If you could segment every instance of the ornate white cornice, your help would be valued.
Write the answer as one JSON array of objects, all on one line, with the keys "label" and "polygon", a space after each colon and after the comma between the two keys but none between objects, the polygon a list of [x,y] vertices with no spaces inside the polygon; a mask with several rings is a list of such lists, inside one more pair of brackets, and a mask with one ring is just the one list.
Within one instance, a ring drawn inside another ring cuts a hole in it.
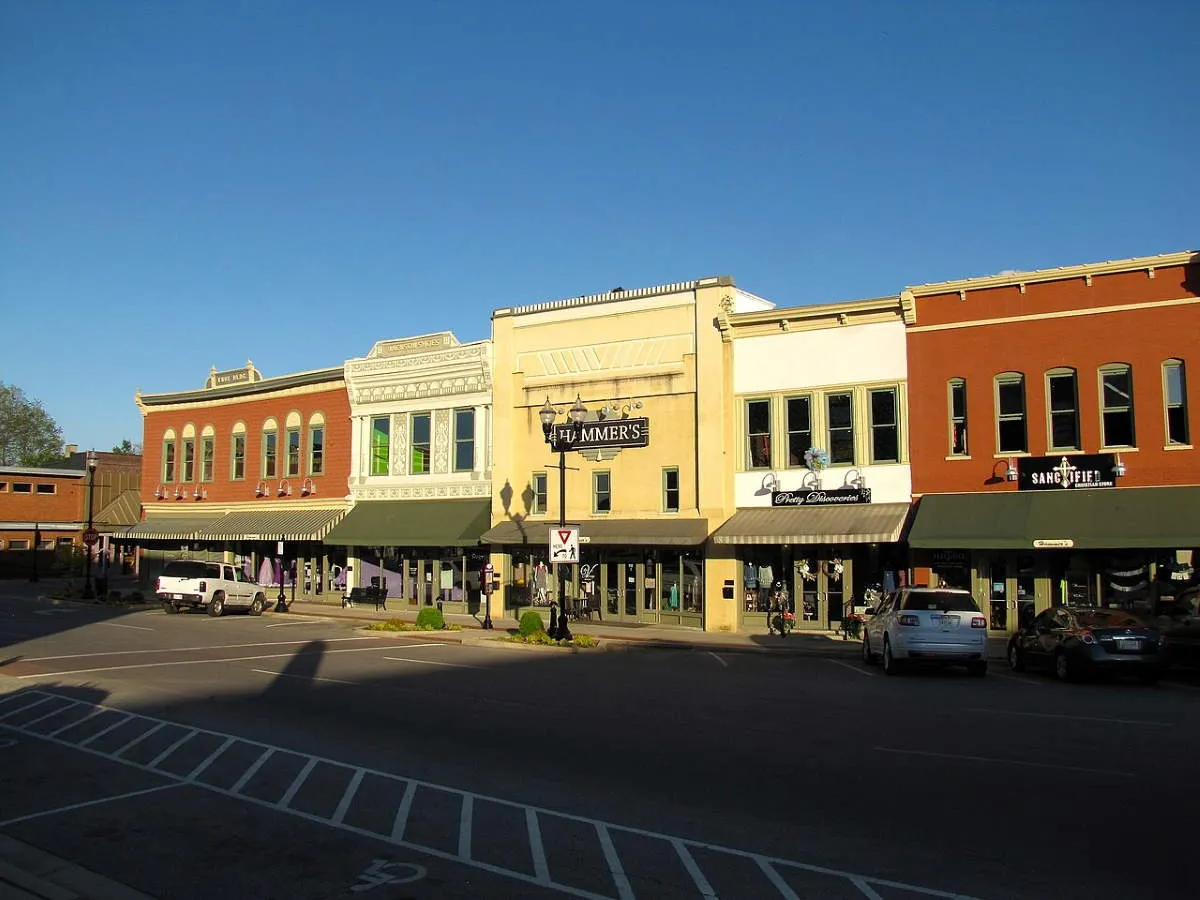
[{"label": "ornate white cornice", "polygon": [[353,386],[350,391],[351,403],[358,404],[388,402],[444,396],[452,396],[491,391],[490,380],[484,372],[469,376],[453,376],[440,379],[431,379],[419,381]]},{"label": "ornate white cornice", "polygon": [[491,496],[491,481],[473,481],[450,484],[435,484],[415,486],[377,487],[354,487],[351,492],[355,502],[374,500],[414,500],[470,498],[486,498]]}]

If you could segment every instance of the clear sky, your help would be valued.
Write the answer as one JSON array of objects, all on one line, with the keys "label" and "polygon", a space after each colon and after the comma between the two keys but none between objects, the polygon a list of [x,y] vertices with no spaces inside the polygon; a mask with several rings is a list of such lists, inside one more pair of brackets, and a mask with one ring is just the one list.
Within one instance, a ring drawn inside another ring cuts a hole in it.
[{"label": "clear sky", "polygon": [[0,0],[0,378],[42,401],[70,442],[105,450],[142,432],[133,394],[201,388],[209,371],[253,363],[267,376],[331,366],[367,353],[374,341],[451,329],[463,342],[488,337],[492,308],[722,274],[781,306],[887,295],[915,283],[1200,248],[1199,4],[1193,0],[959,0],[808,3],[800,0],[357,0],[335,1]]}]

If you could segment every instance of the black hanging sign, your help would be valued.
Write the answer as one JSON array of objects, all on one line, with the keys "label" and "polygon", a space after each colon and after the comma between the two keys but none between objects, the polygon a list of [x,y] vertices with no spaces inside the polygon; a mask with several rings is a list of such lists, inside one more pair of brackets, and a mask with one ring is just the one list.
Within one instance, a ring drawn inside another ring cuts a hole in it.
[{"label": "black hanging sign", "polygon": [[1102,454],[1079,454],[1039,457],[1023,457],[1017,462],[1019,490],[1054,490],[1088,488],[1110,488],[1116,485],[1116,465],[1114,453]]}]

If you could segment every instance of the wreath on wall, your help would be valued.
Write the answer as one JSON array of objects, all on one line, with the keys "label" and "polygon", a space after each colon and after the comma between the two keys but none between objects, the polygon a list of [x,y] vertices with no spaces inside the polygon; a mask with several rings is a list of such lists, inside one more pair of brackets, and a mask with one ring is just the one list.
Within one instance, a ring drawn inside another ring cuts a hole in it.
[{"label": "wreath on wall", "polygon": [[797,564],[796,569],[798,573],[804,581],[810,582],[816,579],[816,574],[812,572],[809,564],[807,560],[803,560]]},{"label": "wreath on wall", "polygon": [[841,559],[835,558],[823,564],[824,570],[827,576],[834,581],[840,581],[844,571],[844,565]]}]

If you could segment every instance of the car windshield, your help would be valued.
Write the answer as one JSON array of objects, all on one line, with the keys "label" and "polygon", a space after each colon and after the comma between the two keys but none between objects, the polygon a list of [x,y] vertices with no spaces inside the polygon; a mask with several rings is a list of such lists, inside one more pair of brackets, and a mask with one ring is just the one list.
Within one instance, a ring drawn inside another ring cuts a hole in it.
[{"label": "car windshield", "polygon": [[175,560],[167,563],[163,572],[164,576],[184,578],[201,578],[206,576],[208,566],[202,561],[183,561]]},{"label": "car windshield", "polygon": [[964,592],[948,591],[924,591],[917,593],[909,593],[904,600],[903,609],[907,610],[950,611],[978,611],[978,608],[970,594]]}]

